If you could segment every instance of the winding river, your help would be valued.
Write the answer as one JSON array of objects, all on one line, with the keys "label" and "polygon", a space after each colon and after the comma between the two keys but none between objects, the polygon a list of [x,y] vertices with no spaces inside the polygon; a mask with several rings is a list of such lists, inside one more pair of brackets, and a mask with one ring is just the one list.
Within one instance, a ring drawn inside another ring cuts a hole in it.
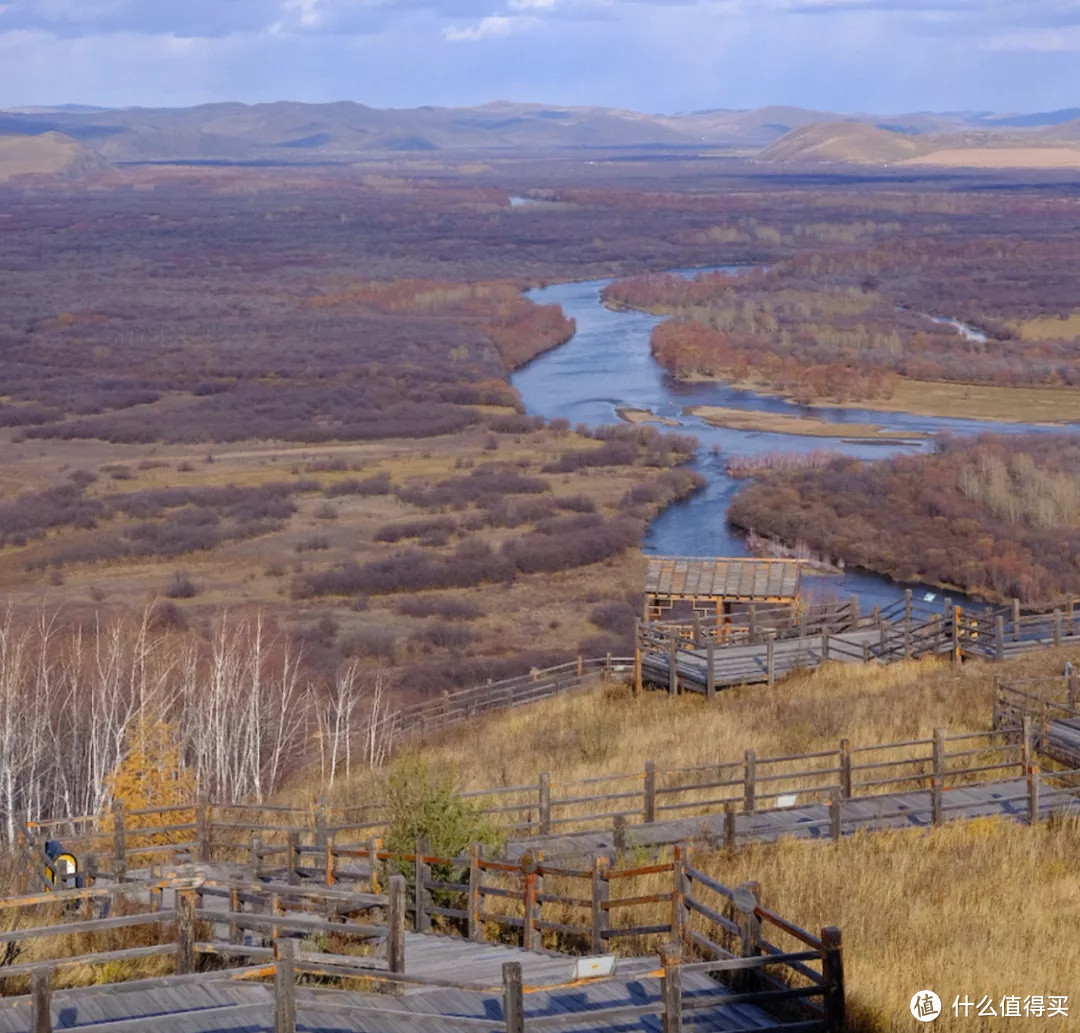
[{"label": "winding river", "polygon": [[[748,555],[743,538],[727,525],[725,513],[740,483],[726,473],[726,458],[773,452],[808,452],[823,449],[869,459],[930,449],[932,439],[877,443],[715,427],[683,411],[690,405],[711,405],[792,415],[813,415],[834,423],[873,423],[900,433],[933,433],[946,430],[957,434],[1043,432],[1051,429],[1044,426],[1007,424],[850,409],[811,409],[719,383],[687,383],[675,380],[653,359],[650,349],[650,332],[663,318],[635,311],[614,311],[601,304],[600,293],[610,280],[561,283],[527,293],[537,303],[558,303],[577,323],[577,332],[569,342],[538,357],[511,378],[531,413],[550,419],[561,417],[591,427],[618,422],[618,407],[645,408],[679,423],[679,430],[696,435],[703,442],[693,466],[708,479],[705,487],[690,498],[667,508],[651,525],[645,542],[645,552],[693,556]],[[813,594],[857,594],[865,608],[893,603],[910,586],[921,601],[940,601],[941,591],[927,586],[899,584],[875,575],[852,571],[840,575],[810,579]]]}]

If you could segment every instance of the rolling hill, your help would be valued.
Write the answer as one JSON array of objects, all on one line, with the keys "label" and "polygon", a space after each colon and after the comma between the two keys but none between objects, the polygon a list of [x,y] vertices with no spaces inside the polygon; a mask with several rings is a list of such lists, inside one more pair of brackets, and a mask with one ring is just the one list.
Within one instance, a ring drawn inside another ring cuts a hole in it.
[{"label": "rolling hill", "polygon": [[52,131],[37,135],[0,135],[0,182],[22,175],[59,175],[67,177],[103,170],[109,167],[107,162],[69,137]]},{"label": "rolling hill", "polygon": [[769,106],[748,110],[711,109],[662,116],[606,107],[559,106],[501,101],[467,108],[427,107],[382,110],[351,101],[317,104],[284,101],[264,104],[217,103],[188,108],[141,108],[105,109],[74,105],[0,110],[0,134],[43,140],[60,134],[110,162],[216,161],[273,163],[348,162],[376,154],[487,153],[626,148],[721,149],[778,163],[822,162],[887,163],[918,160],[936,150],[1043,145],[1080,142],[1080,121],[1071,109],[1041,114],[998,116],[988,113],[914,113],[884,116],[863,113],[849,116],[789,106]]},{"label": "rolling hill", "polygon": [[900,133],[854,122],[830,122],[807,126],[790,132],[764,149],[759,155],[759,160],[784,164],[823,163],[887,164],[916,158],[927,150],[929,138]]}]

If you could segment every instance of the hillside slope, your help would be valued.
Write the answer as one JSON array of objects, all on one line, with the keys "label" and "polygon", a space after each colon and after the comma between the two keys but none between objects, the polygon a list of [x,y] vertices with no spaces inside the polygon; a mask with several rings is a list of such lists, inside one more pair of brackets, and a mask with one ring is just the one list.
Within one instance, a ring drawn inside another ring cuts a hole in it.
[{"label": "hillside slope", "polygon": [[907,159],[916,159],[929,148],[924,139],[855,122],[831,122],[807,126],[790,132],[764,149],[759,155],[759,160],[782,164],[827,163],[889,164]]},{"label": "hillside slope", "polygon": [[13,135],[0,136],[0,182],[22,175],[32,174],[73,176],[105,169],[109,165],[104,160],[72,139],[57,132],[48,132],[43,134],[31,136]]}]

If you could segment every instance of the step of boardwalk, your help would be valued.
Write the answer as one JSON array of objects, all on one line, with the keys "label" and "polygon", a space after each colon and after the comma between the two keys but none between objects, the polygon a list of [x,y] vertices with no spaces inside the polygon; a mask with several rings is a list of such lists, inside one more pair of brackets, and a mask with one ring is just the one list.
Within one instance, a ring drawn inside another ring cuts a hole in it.
[{"label": "step of boardwalk", "polygon": [[[924,827],[930,824],[932,794],[927,790],[854,798],[843,802],[841,831],[846,835],[861,829]],[[814,803],[807,805],[735,815],[737,840],[773,841],[785,837],[821,839],[830,837],[832,828],[829,805]],[[946,820],[992,817],[1027,821],[1027,780],[1019,779],[945,790],[943,800]],[[696,840],[723,842],[725,814],[717,813],[626,827],[626,847],[655,847]],[[518,840],[507,844],[507,855],[516,862],[526,851],[543,851],[545,859],[589,857],[614,853],[614,831],[601,829],[583,833]],[[1039,808],[1042,818],[1058,812],[1080,813],[1080,793],[1043,786],[1040,792]]]},{"label": "step of boardwalk", "polygon": [[[297,994],[298,1031],[314,1033],[461,1033],[455,1017],[502,1022],[501,966],[506,960],[523,963],[526,1018],[551,1018],[550,1028],[572,1033],[658,1033],[661,1026],[659,984],[654,974],[656,961],[650,958],[621,959],[612,978],[586,982],[570,980],[574,959],[502,945],[485,945],[444,937],[410,936],[407,948],[418,956],[424,954],[416,940],[428,940],[427,972],[446,971],[446,978],[465,983],[492,982],[489,990],[427,988],[400,996],[300,988]],[[52,996],[53,1029],[79,1029],[89,1033],[273,1033],[273,1001],[271,989],[265,985],[182,977],[161,979],[153,986],[119,984],[104,990],[59,991]],[[771,1021],[759,1008],[743,1003],[725,1003],[726,992],[706,974],[690,972],[683,975],[684,1001],[707,995],[716,1004],[693,1011],[694,1025],[707,1033],[770,1028]],[[0,1033],[30,1033],[30,1006],[26,997],[0,1002]],[[594,1016],[599,1009],[656,1004],[656,1012],[640,1017]],[[499,979],[487,979],[495,971]]]}]

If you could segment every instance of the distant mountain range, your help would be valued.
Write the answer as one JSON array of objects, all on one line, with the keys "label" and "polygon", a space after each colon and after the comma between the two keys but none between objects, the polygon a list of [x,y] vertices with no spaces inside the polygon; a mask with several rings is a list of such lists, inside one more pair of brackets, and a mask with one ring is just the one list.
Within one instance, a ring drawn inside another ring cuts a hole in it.
[{"label": "distant mountain range", "polygon": [[187,161],[346,162],[378,153],[485,153],[653,147],[660,148],[719,149],[777,162],[888,162],[918,160],[942,150],[1027,149],[1080,144],[1080,107],[1036,114],[971,113],[912,113],[894,116],[847,115],[790,107],[766,107],[743,111],[720,109],[661,116],[601,107],[559,107],[501,101],[472,108],[377,109],[351,102],[320,104],[283,102],[253,105],[223,103],[176,109],[65,107],[0,110],[0,136],[25,138],[61,134],[80,145],[79,162],[89,153],[109,162]]}]

